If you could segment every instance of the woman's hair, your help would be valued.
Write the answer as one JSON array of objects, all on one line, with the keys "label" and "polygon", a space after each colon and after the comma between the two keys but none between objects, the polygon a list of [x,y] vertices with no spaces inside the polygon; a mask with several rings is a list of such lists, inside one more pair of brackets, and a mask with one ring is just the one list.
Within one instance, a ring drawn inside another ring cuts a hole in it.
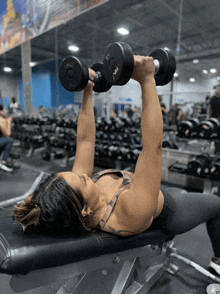
[{"label": "woman's hair", "polygon": [[86,232],[92,229],[89,216],[83,217],[81,211],[86,203],[82,193],[79,189],[73,189],[63,178],[59,177],[55,174],[50,175],[39,186],[32,195],[28,196],[23,203],[16,206],[13,215],[14,220],[22,225],[24,231],[31,231],[36,230],[41,233],[53,235],[69,234],[78,235]]}]

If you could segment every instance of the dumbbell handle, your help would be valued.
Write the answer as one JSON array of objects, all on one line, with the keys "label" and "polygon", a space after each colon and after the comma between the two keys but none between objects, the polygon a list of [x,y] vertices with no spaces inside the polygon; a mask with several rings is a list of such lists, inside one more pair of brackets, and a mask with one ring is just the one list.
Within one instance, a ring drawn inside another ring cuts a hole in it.
[{"label": "dumbbell handle", "polygon": [[99,82],[100,81],[102,77],[102,73],[100,71],[96,71],[98,72],[95,72],[95,75],[93,80],[89,79],[95,83]]},{"label": "dumbbell handle", "polygon": [[156,59],[154,59],[155,68],[155,72],[154,74],[155,76],[158,72],[160,67],[160,62]]}]

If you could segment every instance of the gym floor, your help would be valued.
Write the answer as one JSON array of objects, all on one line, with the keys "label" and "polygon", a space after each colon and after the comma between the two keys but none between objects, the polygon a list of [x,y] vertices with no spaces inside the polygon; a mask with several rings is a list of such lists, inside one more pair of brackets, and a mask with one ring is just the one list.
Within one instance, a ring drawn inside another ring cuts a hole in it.
[{"label": "gym floor", "polygon": [[[21,168],[10,173],[5,172],[0,170],[0,183],[1,189],[0,198],[0,202],[12,198],[22,195],[28,191],[34,181],[41,171],[49,173],[56,172],[67,171],[71,170],[73,161],[69,162],[65,168],[63,165],[63,160],[58,160],[44,161],[42,160],[39,152],[35,152],[29,159],[24,152],[21,156],[21,158],[16,162],[20,164]],[[182,263],[181,261],[175,260],[175,264],[179,267],[179,271],[174,275],[167,273],[163,275],[160,279],[151,289],[148,293],[151,294],[169,293],[186,294],[205,294],[207,286],[215,282],[201,274],[190,266]],[[208,269],[209,262],[213,254],[210,241],[209,240],[205,224],[202,224],[189,232],[175,237],[174,240],[176,249],[179,254],[197,263],[207,269]],[[5,275],[0,275],[0,286],[1,284],[0,294],[10,294],[14,293],[12,290],[4,289],[4,285],[9,284],[9,276]],[[95,167],[94,172],[98,172],[104,168]],[[109,294],[110,289],[106,289],[105,293],[102,290],[102,294]],[[28,291],[23,294],[30,294],[35,293],[35,291]],[[96,285],[90,284],[91,289]]]}]

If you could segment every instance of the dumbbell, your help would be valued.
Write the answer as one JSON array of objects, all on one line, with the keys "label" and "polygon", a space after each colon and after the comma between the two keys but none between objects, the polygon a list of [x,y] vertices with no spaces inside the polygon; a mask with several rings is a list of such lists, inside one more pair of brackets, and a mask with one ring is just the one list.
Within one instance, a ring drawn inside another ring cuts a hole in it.
[{"label": "dumbbell", "polygon": [[165,140],[164,142],[163,140],[162,147],[163,148],[175,149],[178,150],[178,147],[175,143],[171,141]]},{"label": "dumbbell", "polygon": [[198,132],[199,138],[205,139],[209,139],[212,138],[217,137],[217,131],[220,124],[219,123],[218,119],[214,118],[210,118],[210,119],[202,121],[199,125],[198,128]]},{"label": "dumbbell", "polygon": [[188,163],[188,172],[190,175],[201,176],[199,177],[203,176],[205,169],[209,167],[212,161],[211,157],[206,153],[205,153],[197,156],[190,161]]},{"label": "dumbbell", "polygon": [[[66,90],[78,92],[84,89],[88,83],[89,79],[89,70],[86,64],[82,61],[77,58],[77,57],[72,56],[64,59],[61,64],[59,70],[59,79],[62,85]],[[94,84],[93,90],[96,92],[104,92],[108,91],[111,87],[111,85],[107,83],[107,82],[103,74],[103,64],[101,63],[96,63],[90,67],[96,72],[95,75],[94,80],[95,86]]]},{"label": "dumbbell", "polygon": [[178,135],[181,138],[189,138],[196,137],[197,133],[197,128],[199,124],[199,120],[195,118],[190,119],[186,120],[185,120],[179,123],[177,127]]},{"label": "dumbbell", "polygon": [[[134,67],[134,55],[131,48],[128,44],[121,42],[117,42],[109,45],[105,53],[103,61],[103,69],[104,75],[108,83],[112,85],[125,85],[130,79],[132,75]],[[153,57],[155,65],[155,80],[157,86],[162,86],[168,84],[172,79],[176,69],[176,61],[174,56],[169,49],[155,49],[149,56]]]},{"label": "dumbbell", "polygon": [[220,172],[220,157],[217,157],[211,164],[209,167],[209,174],[214,178],[218,178],[219,180]]}]

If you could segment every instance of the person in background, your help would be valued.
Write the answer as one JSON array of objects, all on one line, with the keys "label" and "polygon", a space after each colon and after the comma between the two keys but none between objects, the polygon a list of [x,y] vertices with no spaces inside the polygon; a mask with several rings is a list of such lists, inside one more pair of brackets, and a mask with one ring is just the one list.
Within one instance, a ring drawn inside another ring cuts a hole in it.
[{"label": "person in background", "polygon": [[186,102],[184,106],[183,106],[181,110],[182,114],[181,118],[184,120],[188,118],[192,117],[193,113],[193,109],[194,103],[192,102]]},{"label": "person in background", "polygon": [[[208,119],[212,117],[217,119],[220,120],[220,84],[214,87],[215,91],[215,95],[211,97],[207,108],[207,113],[206,118]],[[215,143],[215,147],[214,154],[216,155],[220,155],[220,143],[216,141]]]},{"label": "person in background", "polygon": [[160,104],[163,117],[163,121],[166,122],[167,120],[166,119],[169,111],[167,110],[166,106],[163,102],[162,100],[162,96],[160,95],[158,95],[159,100]]},{"label": "person in background", "polygon": [[130,104],[127,110],[126,109],[127,115],[130,119],[133,117],[134,110],[133,112],[132,107]]},{"label": "person in background", "polygon": [[210,98],[209,103],[207,109],[207,117],[205,118],[209,119],[211,117],[218,118],[219,120],[220,116],[220,85],[218,85],[214,87],[215,89],[215,95]]},{"label": "person in background", "polygon": [[113,108],[110,112],[110,118],[114,118],[118,117],[118,110],[113,110]]},{"label": "person in background", "polygon": [[21,110],[21,107],[19,103],[17,102],[15,97],[12,97],[11,102],[9,105],[9,112],[10,114],[14,114]]},{"label": "person in background", "polygon": [[10,139],[11,133],[11,125],[13,120],[12,117],[10,117],[6,118],[7,112],[5,108],[1,105],[0,106],[0,150],[4,150],[4,153],[0,162],[0,169],[1,169],[7,172],[12,172],[13,170],[14,169],[8,166],[7,165],[7,160],[10,154],[12,147],[13,143],[13,139],[11,137]]},{"label": "person in background", "polygon": [[176,127],[178,124],[180,122],[182,113],[180,108],[179,108],[177,103],[175,103],[175,105],[171,107],[170,111],[169,112],[169,124],[172,126]]},{"label": "person in background", "polygon": [[133,119],[135,122],[136,119],[140,119],[141,115],[141,107],[139,107],[135,106],[133,110],[134,111],[133,115]]}]

